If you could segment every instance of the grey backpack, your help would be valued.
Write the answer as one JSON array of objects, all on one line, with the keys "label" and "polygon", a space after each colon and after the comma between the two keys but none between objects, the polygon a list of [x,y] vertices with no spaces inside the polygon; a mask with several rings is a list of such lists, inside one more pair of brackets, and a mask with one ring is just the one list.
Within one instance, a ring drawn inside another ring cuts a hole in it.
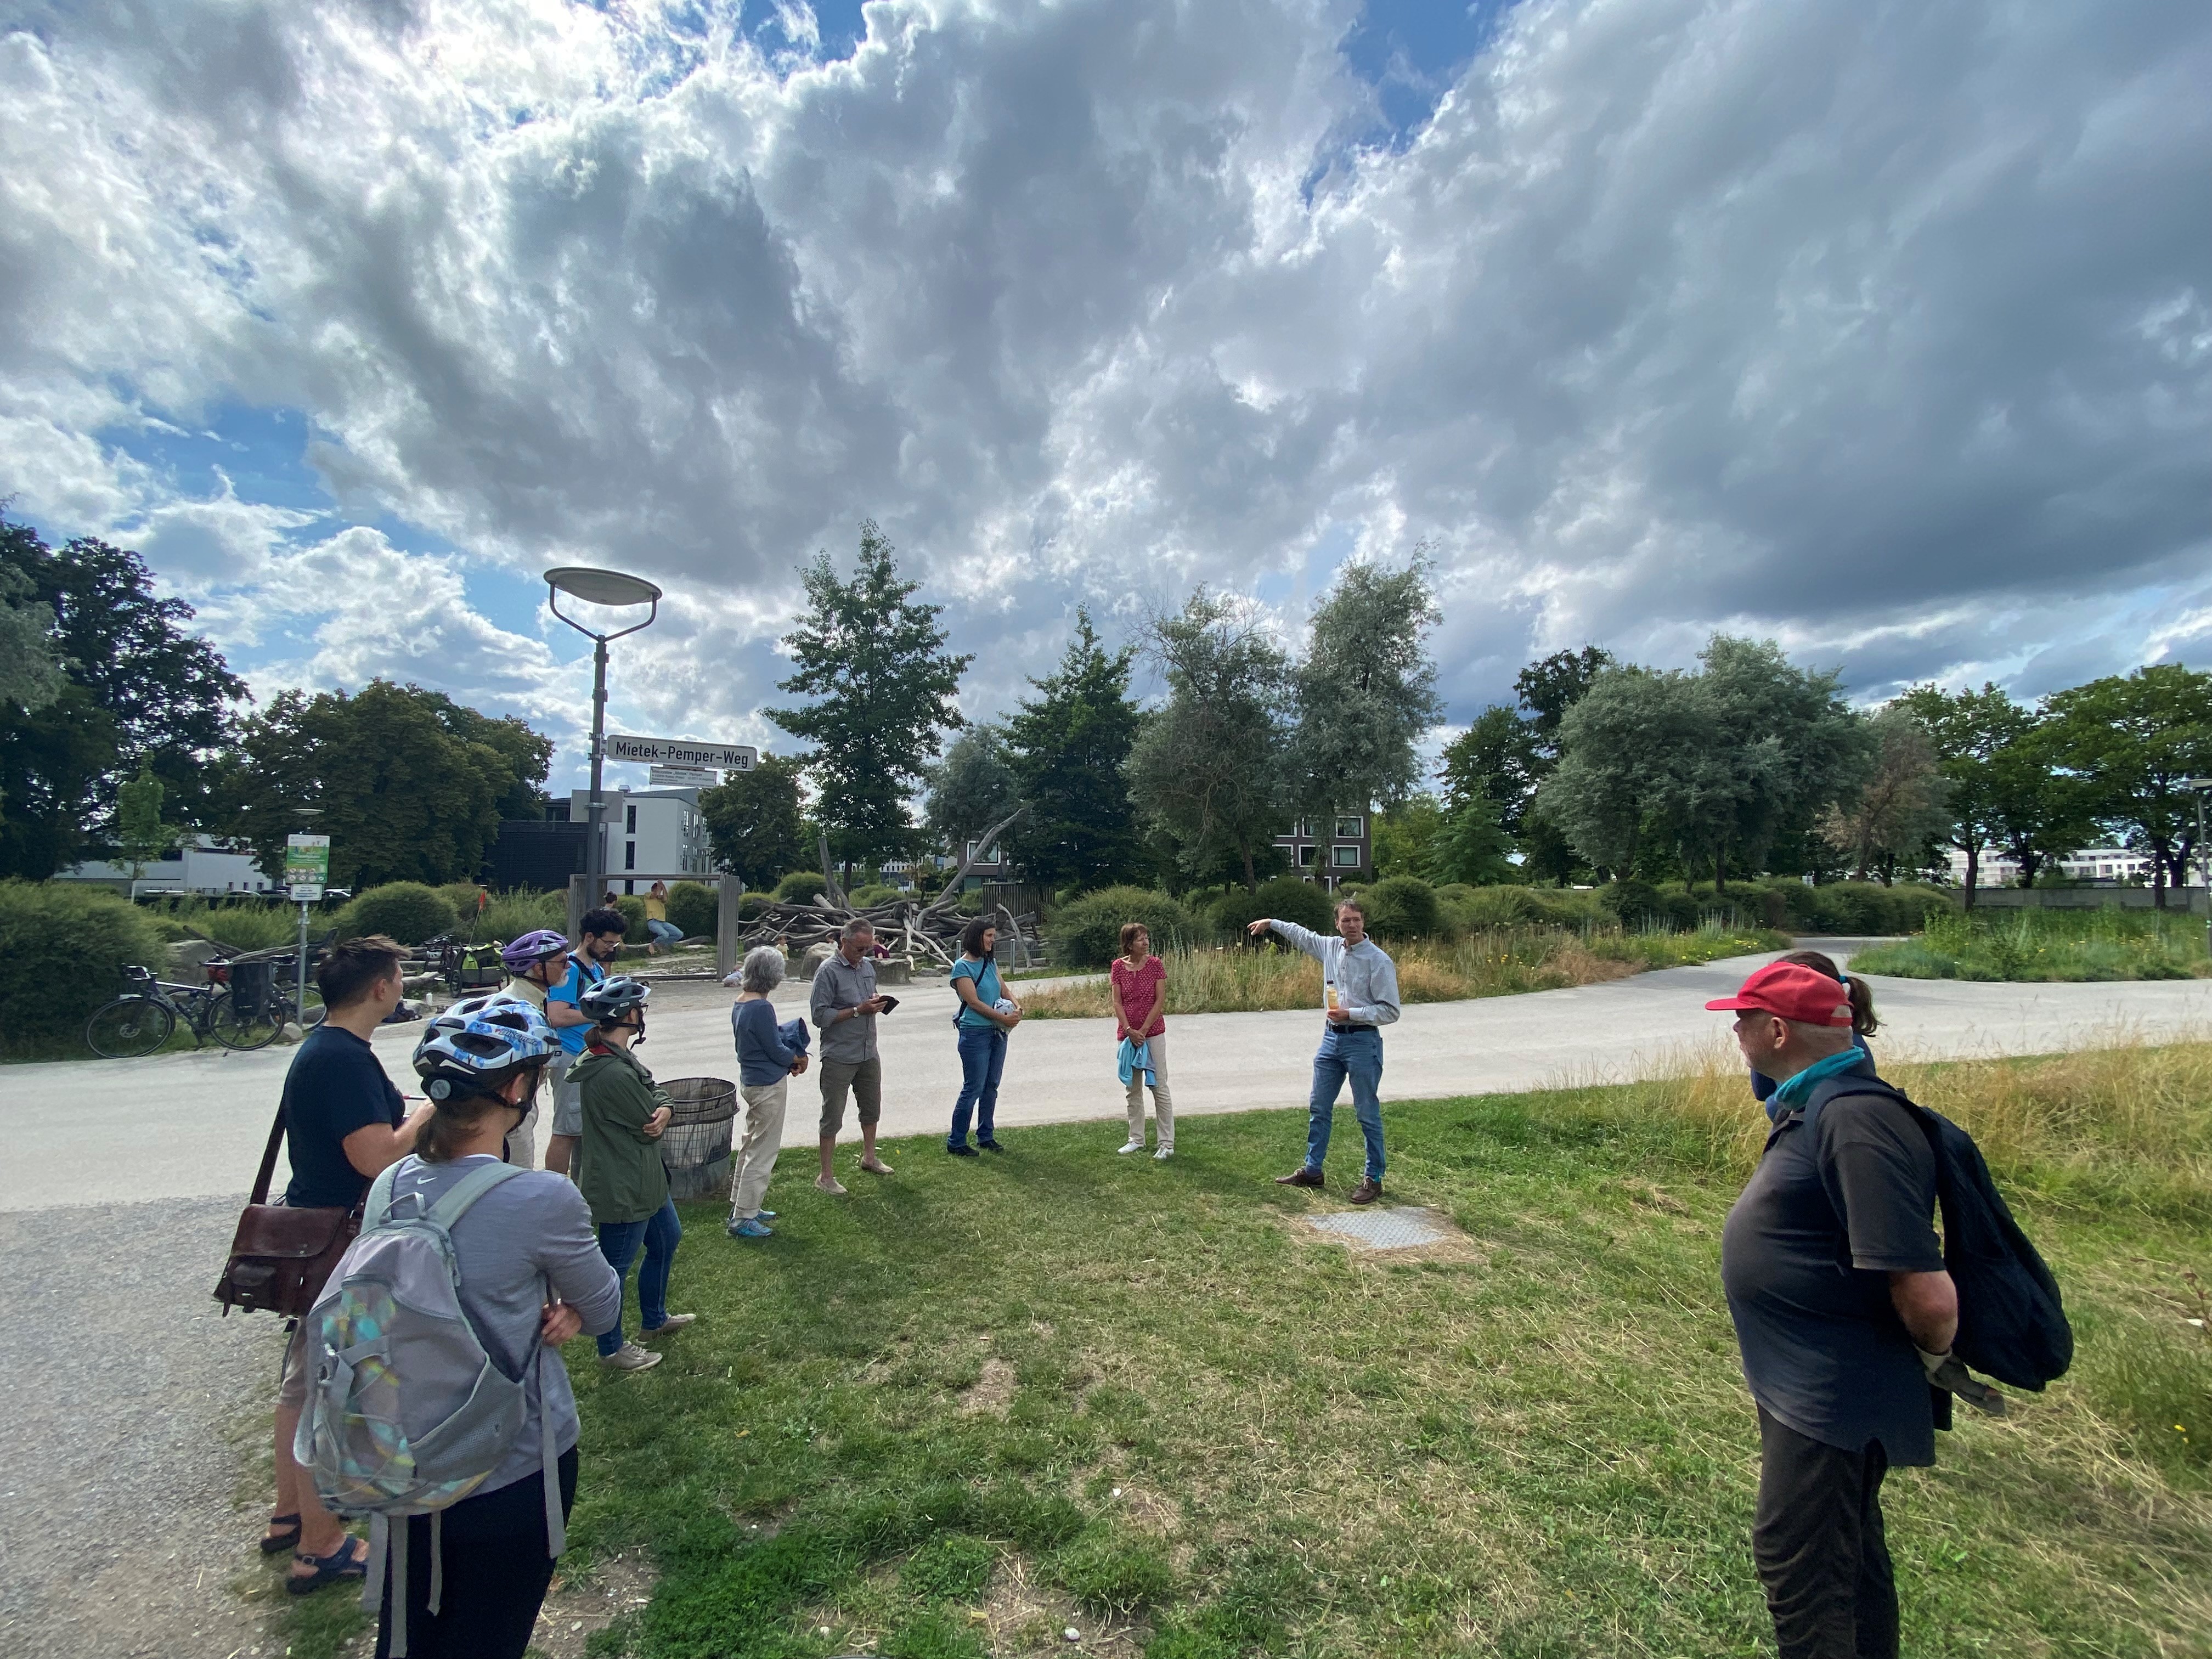
[{"label": "grey backpack", "polygon": [[[312,1375],[293,1449],[325,1505],[336,1515],[370,1519],[370,1557],[362,1605],[375,1611],[388,1575],[392,1587],[393,1659],[406,1655],[407,1516],[430,1515],[433,1552],[429,1610],[439,1611],[442,1591],[441,1511],[476,1492],[502,1463],[528,1419],[526,1382],[505,1376],[491,1360],[462,1307],[451,1230],[484,1193],[525,1171],[505,1163],[475,1168],[427,1207],[420,1188],[392,1197],[397,1175],[422,1166],[410,1157],[380,1175],[371,1187],[359,1233],[306,1317],[305,1358]],[[554,1437],[542,1433],[549,1553],[560,1555],[565,1542]],[[542,1366],[559,1360],[540,1344],[534,1362]]]}]

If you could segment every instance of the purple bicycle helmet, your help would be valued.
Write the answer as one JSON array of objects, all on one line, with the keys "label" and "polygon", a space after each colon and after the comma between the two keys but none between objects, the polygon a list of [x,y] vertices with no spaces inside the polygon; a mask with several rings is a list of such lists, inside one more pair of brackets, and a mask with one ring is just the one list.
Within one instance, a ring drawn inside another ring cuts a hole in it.
[{"label": "purple bicycle helmet", "polygon": [[519,975],[538,963],[568,951],[570,945],[564,936],[550,930],[537,930],[525,934],[507,944],[501,951],[501,961],[510,972]]}]

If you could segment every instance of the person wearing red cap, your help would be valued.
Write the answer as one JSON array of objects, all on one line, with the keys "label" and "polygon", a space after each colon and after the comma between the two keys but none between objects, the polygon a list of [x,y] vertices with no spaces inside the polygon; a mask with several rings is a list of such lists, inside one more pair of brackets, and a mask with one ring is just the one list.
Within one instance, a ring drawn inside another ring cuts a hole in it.
[{"label": "person wearing red cap", "polygon": [[1953,1372],[1958,1301],[1932,1222],[1937,1194],[1936,1155],[1919,1122],[1890,1095],[1852,1091],[1851,1079],[1875,1079],[1871,1057],[1855,1044],[1850,996],[1834,975],[1780,961],[1755,970],[1735,995],[1705,1004],[1735,1014],[1735,1039],[1751,1069],[1777,1081],[1765,1106],[1773,1126],[1758,1168],[1729,1212],[1723,1232],[1722,1276],[1761,1432],[1761,1474],[1753,1533],[1753,1553],[1784,1659],[1894,1659],[1899,1650],[1898,1603],[1878,1496],[1887,1468],[1933,1463],[1937,1370]]}]

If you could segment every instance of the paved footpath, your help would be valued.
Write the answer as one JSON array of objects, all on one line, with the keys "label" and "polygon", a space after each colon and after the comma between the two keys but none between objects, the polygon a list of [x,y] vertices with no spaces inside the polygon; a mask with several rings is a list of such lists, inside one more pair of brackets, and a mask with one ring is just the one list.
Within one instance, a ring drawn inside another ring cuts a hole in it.
[{"label": "paved footpath", "polygon": [[[140,1060],[10,1066],[0,1073],[0,1249],[14,1267],[0,1285],[0,1652],[13,1659],[81,1655],[250,1654],[266,1639],[232,1582],[262,1583],[249,1542],[258,1524],[253,1421],[272,1385],[276,1322],[217,1318],[207,1296],[265,1137],[289,1050],[246,1055],[207,1052]],[[1765,957],[1746,957],[1570,990],[1411,1008],[1386,1035],[1385,1099],[1524,1090],[1559,1083],[1627,1079],[1723,1047],[1728,1018],[1701,1009]],[[2000,985],[1877,979],[1881,1053],[1918,1058],[2056,1051],[2129,1036],[2163,1040],[2212,1035],[2212,981]],[[1313,1012],[1183,1017],[1175,1019],[1172,1078],[1178,1116],[1303,1104],[1319,1018]],[[1013,1034],[999,1117],[1005,1126],[1119,1116],[1109,1022],[1041,1021]],[[921,986],[883,1023],[889,1136],[940,1130],[959,1085],[948,990]],[[726,992],[714,985],[672,985],[661,992],[641,1058],[660,1076],[735,1075]],[[380,1032],[375,1050],[404,1091],[416,1086],[406,1062],[419,1026]],[[813,1144],[812,1078],[794,1085],[786,1146]],[[804,1012],[805,986],[789,985],[777,999],[784,1017]],[[1844,955],[1855,941],[1820,942]]]}]

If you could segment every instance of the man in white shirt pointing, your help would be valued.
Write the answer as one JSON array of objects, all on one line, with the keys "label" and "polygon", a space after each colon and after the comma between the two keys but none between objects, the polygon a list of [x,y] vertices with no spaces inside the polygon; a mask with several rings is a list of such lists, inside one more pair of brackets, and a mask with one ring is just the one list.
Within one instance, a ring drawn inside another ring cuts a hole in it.
[{"label": "man in white shirt pointing", "polygon": [[1380,1197],[1386,1161],[1378,1091],[1383,1061],[1381,1028],[1400,1018],[1399,992],[1393,961],[1365,934],[1366,915],[1356,899],[1346,898],[1336,908],[1337,938],[1328,938],[1279,919],[1261,918],[1249,925],[1254,937],[1268,929],[1322,963],[1325,1030],[1314,1064],[1307,1155],[1299,1169],[1276,1180],[1279,1184],[1321,1188],[1336,1100],[1348,1078],[1366,1151],[1364,1178],[1348,1196],[1353,1204],[1368,1204]]}]

